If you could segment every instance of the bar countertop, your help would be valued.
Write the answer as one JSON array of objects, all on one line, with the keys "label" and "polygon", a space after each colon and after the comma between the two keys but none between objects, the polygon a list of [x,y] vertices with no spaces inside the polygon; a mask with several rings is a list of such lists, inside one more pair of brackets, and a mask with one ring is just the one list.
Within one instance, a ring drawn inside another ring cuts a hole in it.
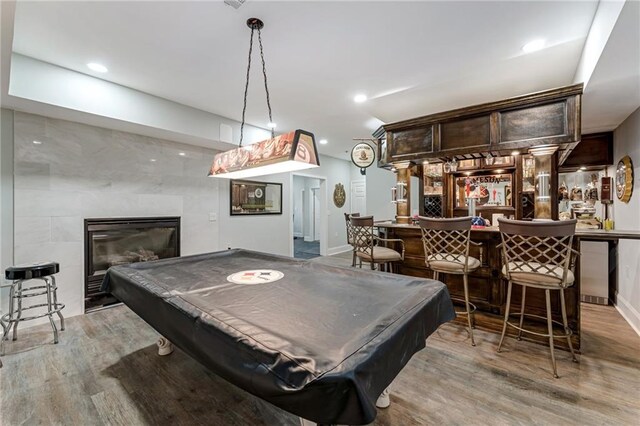
[{"label": "bar countertop", "polygon": [[[600,240],[605,241],[609,240],[630,239],[640,240],[640,231],[628,230],[612,230],[608,231],[603,229],[582,229],[578,228],[575,235],[578,237],[591,240]],[[381,228],[393,228],[420,229],[419,225],[407,224],[400,224],[389,221],[381,221],[375,222],[374,226]],[[485,232],[499,232],[498,226],[491,226],[489,227],[476,227],[472,228],[472,231]]]}]

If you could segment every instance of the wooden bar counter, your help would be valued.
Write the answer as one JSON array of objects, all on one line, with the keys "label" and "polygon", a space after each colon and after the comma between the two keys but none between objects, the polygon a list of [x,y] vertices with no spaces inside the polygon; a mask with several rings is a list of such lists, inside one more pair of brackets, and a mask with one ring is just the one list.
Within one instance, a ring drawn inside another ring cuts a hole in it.
[{"label": "wooden bar counter", "polygon": [[[507,281],[501,278],[502,264],[500,250],[496,247],[502,242],[497,226],[478,229],[471,229],[471,239],[475,242],[482,243],[481,247],[470,246],[470,255],[481,261],[481,267],[469,275],[469,285],[470,301],[477,306],[476,321],[477,328],[497,333],[501,333],[506,303]],[[377,221],[376,225],[381,233],[386,234],[385,238],[399,238],[405,242],[405,260],[396,266],[397,273],[414,276],[432,278],[432,272],[426,268],[420,228],[416,225]],[[572,340],[575,349],[580,349],[580,260],[578,255],[574,272],[576,278],[573,286],[565,290],[567,314],[569,325],[573,332]],[[573,245],[578,250],[580,240],[616,241],[622,238],[640,239],[640,232],[627,231],[577,230]],[[545,316],[546,309],[543,289],[528,289],[525,312]],[[441,279],[448,287],[452,298],[464,301],[462,275],[441,275]],[[520,312],[521,291],[520,286],[513,286],[511,313]],[[554,319],[561,321],[560,301],[558,292],[553,292],[551,301]],[[547,338],[524,334],[522,338],[548,344]],[[564,349],[568,349],[565,339],[556,339],[556,345]],[[515,336],[516,330],[508,326],[507,333]],[[547,323],[540,322],[540,330],[544,331]],[[460,324],[467,321],[463,318],[459,318]]]}]

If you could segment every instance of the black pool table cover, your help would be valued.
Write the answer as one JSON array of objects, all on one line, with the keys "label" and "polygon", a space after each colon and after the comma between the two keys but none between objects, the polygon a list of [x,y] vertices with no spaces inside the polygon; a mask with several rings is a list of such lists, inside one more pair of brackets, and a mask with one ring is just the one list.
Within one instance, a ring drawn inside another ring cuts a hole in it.
[{"label": "black pool table cover", "polygon": [[[326,424],[368,424],[376,418],[375,401],[415,353],[425,347],[425,339],[442,324],[455,318],[454,309],[446,286],[438,281],[369,271],[362,269],[336,267],[240,249],[110,267],[101,287],[123,302],[156,330],[189,355],[231,383],[287,411],[314,422]],[[279,281],[256,285],[231,284],[226,278],[233,273],[253,269],[273,269],[285,273]]]}]

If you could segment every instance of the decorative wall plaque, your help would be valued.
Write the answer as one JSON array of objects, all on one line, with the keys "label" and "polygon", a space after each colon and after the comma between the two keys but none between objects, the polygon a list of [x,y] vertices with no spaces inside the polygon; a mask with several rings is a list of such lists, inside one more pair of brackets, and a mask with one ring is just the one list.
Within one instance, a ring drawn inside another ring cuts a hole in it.
[{"label": "decorative wall plaque", "polygon": [[633,166],[631,158],[627,155],[620,160],[617,166],[615,180],[617,197],[623,202],[628,203],[631,199],[633,188]]},{"label": "decorative wall plaque", "polygon": [[339,183],[335,185],[335,186],[333,194],[333,200],[336,207],[341,208],[343,207],[346,201],[346,192],[344,186],[340,183]]}]

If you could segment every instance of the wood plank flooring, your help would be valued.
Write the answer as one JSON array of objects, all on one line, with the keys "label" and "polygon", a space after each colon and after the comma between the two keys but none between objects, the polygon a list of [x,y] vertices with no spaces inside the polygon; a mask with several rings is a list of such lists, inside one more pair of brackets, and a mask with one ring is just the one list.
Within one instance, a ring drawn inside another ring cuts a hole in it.
[{"label": "wood plank flooring", "polygon": [[[225,382],[178,350],[168,357],[158,357],[155,343],[158,334],[126,307],[119,306],[66,320],[68,329],[60,334],[60,344],[53,345],[50,327],[46,325],[23,329],[17,342],[7,342],[4,366],[0,371],[0,425],[29,425],[297,425],[297,418]],[[495,353],[498,335],[476,330],[477,347],[471,347],[465,330],[456,324],[447,324],[427,340],[427,348],[414,356],[392,385],[392,405],[379,413],[374,425],[513,425],[517,424],[552,425],[632,425],[640,420],[640,339],[613,308],[585,304],[582,311],[583,349],[579,364],[572,363],[568,352],[556,351],[560,380],[551,376],[547,347],[508,339],[502,354]],[[338,265],[350,264],[350,252],[347,257],[318,258],[320,262]]]}]

